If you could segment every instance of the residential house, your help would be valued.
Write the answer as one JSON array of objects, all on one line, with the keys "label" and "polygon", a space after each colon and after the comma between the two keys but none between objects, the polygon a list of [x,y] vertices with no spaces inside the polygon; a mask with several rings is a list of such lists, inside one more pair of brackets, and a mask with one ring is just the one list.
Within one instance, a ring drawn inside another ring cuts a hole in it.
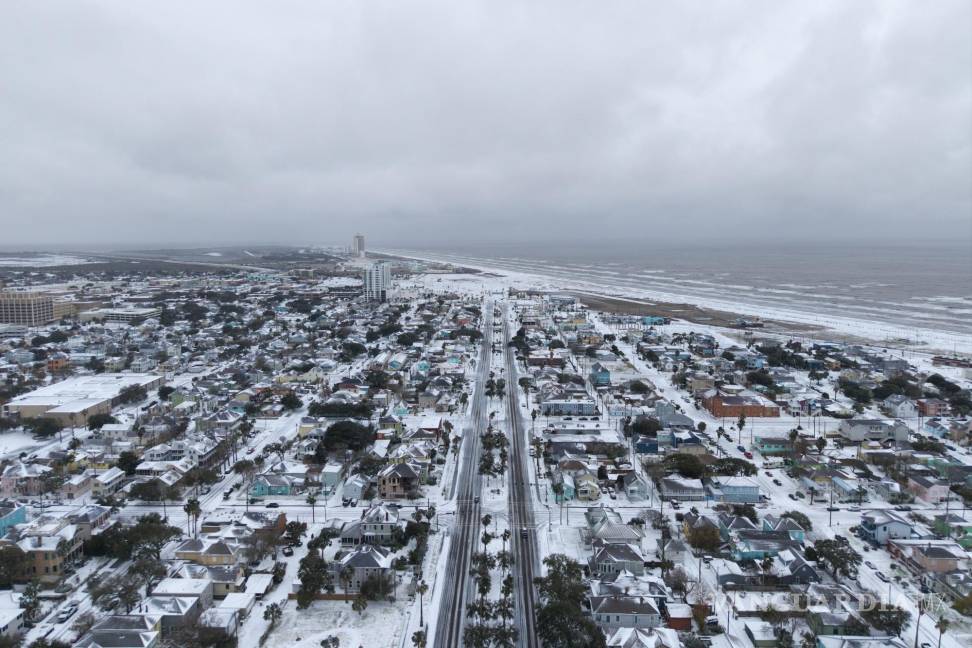
[{"label": "residential house", "polygon": [[913,525],[892,511],[884,510],[875,510],[862,513],[860,526],[862,537],[879,545],[885,545],[890,539],[910,538],[913,530]]},{"label": "residential house", "polygon": [[400,499],[417,497],[419,493],[421,469],[413,464],[404,463],[386,465],[379,473],[377,479],[379,496],[385,499]]},{"label": "residential house", "polygon": [[707,494],[709,499],[719,502],[743,504],[748,503],[753,504],[761,501],[761,496],[759,484],[754,478],[738,476],[736,477],[719,477],[711,479],[707,486]]},{"label": "residential house", "polygon": [[152,588],[152,594],[156,596],[170,596],[197,598],[202,609],[207,609],[213,605],[213,582],[207,577],[205,578],[163,578]]},{"label": "residential house", "polygon": [[254,497],[283,496],[292,495],[298,490],[292,478],[286,476],[269,473],[265,473],[258,476],[254,479],[249,489],[249,496]]},{"label": "residential house", "polygon": [[700,501],[705,499],[705,490],[702,481],[698,479],[688,479],[670,476],[662,478],[661,483],[661,495],[663,499],[668,500],[676,499],[680,501]]},{"label": "residential house", "polygon": [[919,475],[910,475],[908,481],[908,491],[917,498],[929,503],[938,503],[943,502],[950,496],[950,491],[948,483],[942,480],[936,478]]},{"label": "residential house", "polygon": [[97,498],[104,498],[111,497],[121,489],[127,478],[126,472],[117,467],[110,468],[104,472],[95,476],[92,483],[92,495]]},{"label": "residential house", "polygon": [[731,552],[734,560],[738,562],[748,560],[754,560],[759,561],[767,557],[773,557],[787,549],[797,549],[799,545],[791,539],[789,533],[782,531],[763,531],[759,530],[749,531],[742,530],[731,533]]},{"label": "residential house", "polygon": [[605,645],[609,648],[683,648],[678,636],[678,631],[672,627],[671,621],[669,619],[669,627],[658,627],[647,630],[639,628],[618,628],[607,637]]},{"label": "residential house", "polygon": [[207,565],[189,563],[184,565],[177,574],[178,578],[189,579],[201,579],[208,580],[212,585],[212,597],[217,598],[224,598],[230,594],[241,592],[245,581],[245,573],[241,564],[207,566]]},{"label": "residential house", "polygon": [[762,529],[766,531],[787,532],[792,540],[801,544],[805,542],[805,529],[793,519],[788,517],[778,517],[772,514],[767,514],[762,521]]},{"label": "residential house", "polygon": [[846,440],[853,443],[860,443],[866,441],[875,441],[882,442],[886,441],[903,442],[908,440],[910,433],[909,429],[902,421],[895,421],[891,422],[879,419],[852,419],[842,421],[838,428],[838,434]]},{"label": "residential house", "polygon": [[803,555],[794,548],[781,550],[774,558],[770,569],[776,584],[788,586],[793,585],[804,585],[820,581],[820,577],[814,568],[809,565]]},{"label": "residential house", "polygon": [[604,543],[599,540],[594,546],[594,551],[588,561],[591,573],[600,578],[611,577],[615,574],[626,571],[636,575],[644,574],[644,566],[645,558],[637,544]]},{"label": "residential house", "polygon": [[620,489],[625,494],[629,500],[644,500],[648,495],[648,488],[647,483],[634,472],[630,472],[623,475],[620,479]]},{"label": "residential house", "polygon": [[551,486],[555,502],[560,503],[574,500],[576,497],[576,490],[574,480],[570,473],[561,470],[557,470],[552,473],[551,482]]},{"label": "residential house", "polygon": [[356,500],[364,500],[370,485],[370,480],[362,475],[356,474],[348,478],[343,485],[342,496]]},{"label": "residential house", "polygon": [[892,418],[901,419],[910,419],[918,417],[918,408],[915,402],[910,398],[901,394],[894,394],[889,396],[882,401],[881,407],[882,411]]},{"label": "residential house", "polygon": [[109,615],[98,620],[92,628],[75,643],[75,648],[156,648],[161,645],[161,617],[144,614],[133,614],[129,615]]},{"label": "residential house", "polygon": [[585,545],[592,546],[596,543],[605,544],[636,544],[640,546],[645,533],[638,527],[626,524],[622,520],[621,515],[612,509],[601,507],[589,507],[584,515],[587,526],[580,532]]},{"label": "residential house", "polygon": [[95,505],[91,505],[86,507],[79,512],[68,516],[68,521],[76,527],[78,536],[82,542],[85,542],[102,529],[107,528],[111,520],[111,508]]},{"label": "residential house", "polygon": [[0,493],[7,495],[20,495],[33,496],[41,494],[44,490],[45,478],[53,470],[49,467],[39,463],[28,463],[18,460],[5,468],[0,476]]},{"label": "residential house", "polygon": [[728,513],[720,513],[718,519],[720,535],[724,541],[728,541],[734,531],[753,531],[757,530],[756,524],[747,517],[739,515],[732,515]]},{"label": "residential house", "polygon": [[64,575],[64,567],[81,556],[82,540],[75,525],[69,523],[67,519],[56,519],[44,517],[34,521],[32,525],[23,530],[19,539],[10,537],[0,539],[0,546],[15,546],[26,556],[26,566],[23,574],[26,579],[34,579],[46,584],[58,583]]},{"label": "residential house", "polygon": [[0,501],[0,538],[6,535],[8,530],[15,525],[26,523],[26,508],[18,503],[10,500]]},{"label": "residential house", "polygon": [[603,630],[611,632],[621,628],[649,629],[662,625],[662,614],[653,600],[649,598],[618,595],[601,597],[590,597],[591,615],[597,625]]},{"label": "residential house", "polygon": [[965,557],[964,551],[956,551],[953,547],[933,545],[919,545],[912,548],[911,558],[919,568],[916,572],[947,573],[957,571],[960,563]]},{"label": "residential house", "polygon": [[587,501],[595,501],[599,499],[601,494],[601,490],[596,476],[589,472],[583,472],[575,475],[573,479],[575,496],[578,500]]},{"label": "residential house", "polygon": [[93,476],[87,471],[82,473],[70,476],[62,485],[60,490],[62,497],[68,500],[79,500],[91,493],[93,486]]},{"label": "residential house", "polygon": [[588,377],[593,387],[606,387],[611,385],[611,372],[603,365],[601,363],[595,362],[592,366]]},{"label": "residential house", "polygon": [[755,436],[753,440],[753,449],[763,456],[792,456],[794,449],[794,443],[787,437],[769,437]]},{"label": "residential house", "polygon": [[189,561],[206,566],[229,566],[236,565],[238,561],[238,547],[220,538],[200,537],[186,539],[176,547],[175,552],[176,558]]},{"label": "residential house", "polygon": [[401,512],[398,506],[389,504],[375,504],[361,514],[361,518],[345,524],[341,530],[340,538],[343,546],[355,546],[363,544],[383,545],[392,544],[405,525],[406,520],[401,517]]},{"label": "residential house", "polygon": [[184,596],[156,596],[152,595],[142,600],[134,611],[136,614],[154,617],[160,617],[161,631],[162,637],[169,637],[173,632],[190,625],[197,620],[202,611],[199,599],[194,597]]},{"label": "residential house", "polygon": [[918,412],[922,417],[938,417],[947,415],[949,410],[949,405],[946,401],[936,398],[923,398],[916,401]]},{"label": "residential house", "polygon": [[[334,581],[337,587],[347,594],[355,594],[359,592],[363,583],[369,578],[374,577],[387,578],[391,572],[392,562],[392,554],[387,550],[379,546],[364,544],[356,547],[339,559],[330,564],[334,574]],[[295,588],[300,585],[295,581]]]}]

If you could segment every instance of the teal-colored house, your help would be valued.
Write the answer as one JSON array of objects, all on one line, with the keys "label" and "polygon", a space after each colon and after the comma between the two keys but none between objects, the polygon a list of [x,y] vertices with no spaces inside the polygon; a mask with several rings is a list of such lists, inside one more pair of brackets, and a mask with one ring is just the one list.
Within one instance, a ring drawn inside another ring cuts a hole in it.
[{"label": "teal-colored house", "polygon": [[611,376],[609,370],[599,363],[595,363],[592,367],[589,376],[590,382],[594,387],[607,386],[611,385]]},{"label": "teal-colored house", "polygon": [[10,527],[18,524],[22,524],[26,523],[26,507],[13,502],[0,502],[0,537],[5,536]]},{"label": "teal-colored house", "polygon": [[768,513],[762,520],[762,529],[765,531],[784,531],[788,533],[791,539],[802,544],[805,542],[805,531],[800,524],[791,518],[785,517],[779,517]]},{"label": "teal-colored house", "polygon": [[576,489],[574,481],[571,475],[561,472],[556,472],[552,478],[552,484],[560,486],[560,494],[553,490],[554,499],[557,503],[561,503],[574,500],[576,497]]},{"label": "teal-colored house", "polygon": [[781,456],[792,455],[794,448],[794,443],[787,437],[754,437],[753,444],[754,449],[764,456]]},{"label": "teal-colored house", "polygon": [[249,492],[251,497],[262,497],[280,495],[292,495],[294,491],[291,480],[281,475],[261,475],[256,478],[250,487]]}]

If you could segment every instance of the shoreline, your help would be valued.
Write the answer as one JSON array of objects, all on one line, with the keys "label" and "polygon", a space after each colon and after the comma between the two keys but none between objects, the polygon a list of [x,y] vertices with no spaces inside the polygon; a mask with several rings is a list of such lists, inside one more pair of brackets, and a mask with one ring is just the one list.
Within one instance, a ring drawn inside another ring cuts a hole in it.
[{"label": "shoreline", "polygon": [[[648,290],[639,292],[631,289],[607,289],[591,282],[507,270],[490,266],[452,261],[421,253],[384,249],[379,252],[383,257],[443,264],[476,271],[482,275],[506,278],[513,284],[524,283],[523,290],[571,294],[599,310],[637,314],[653,314],[734,331],[811,338],[821,341],[861,344],[882,348],[969,358],[972,354],[972,336],[949,331],[904,327],[879,321],[811,314],[742,303],[730,305],[689,296],[660,295],[658,299]],[[744,328],[731,324],[736,318],[757,319],[765,325],[760,328]]]}]

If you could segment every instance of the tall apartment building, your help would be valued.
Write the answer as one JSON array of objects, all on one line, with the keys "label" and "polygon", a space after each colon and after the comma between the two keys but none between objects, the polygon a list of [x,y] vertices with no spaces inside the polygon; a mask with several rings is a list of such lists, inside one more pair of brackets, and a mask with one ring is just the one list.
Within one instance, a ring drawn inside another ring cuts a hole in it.
[{"label": "tall apartment building", "polygon": [[365,239],[364,235],[360,234],[356,234],[353,238],[352,251],[355,256],[360,257],[365,257]]},{"label": "tall apartment building", "polygon": [[25,290],[1,290],[0,295],[0,323],[6,323],[27,326],[42,326],[55,320],[54,298],[49,294]]},{"label": "tall apartment building", "polygon": [[364,280],[364,289],[366,298],[373,301],[386,301],[388,291],[391,285],[391,278],[390,267],[388,263],[383,261],[379,261],[374,263],[366,269]]}]

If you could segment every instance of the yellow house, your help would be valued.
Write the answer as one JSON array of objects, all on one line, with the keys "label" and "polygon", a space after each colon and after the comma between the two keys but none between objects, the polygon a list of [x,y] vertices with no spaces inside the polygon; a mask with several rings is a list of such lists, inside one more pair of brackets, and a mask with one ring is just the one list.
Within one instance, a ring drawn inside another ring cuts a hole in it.
[{"label": "yellow house", "polygon": [[201,565],[212,566],[233,565],[237,563],[237,550],[222,540],[197,539],[186,540],[176,548],[175,553],[176,558],[193,562]]}]

